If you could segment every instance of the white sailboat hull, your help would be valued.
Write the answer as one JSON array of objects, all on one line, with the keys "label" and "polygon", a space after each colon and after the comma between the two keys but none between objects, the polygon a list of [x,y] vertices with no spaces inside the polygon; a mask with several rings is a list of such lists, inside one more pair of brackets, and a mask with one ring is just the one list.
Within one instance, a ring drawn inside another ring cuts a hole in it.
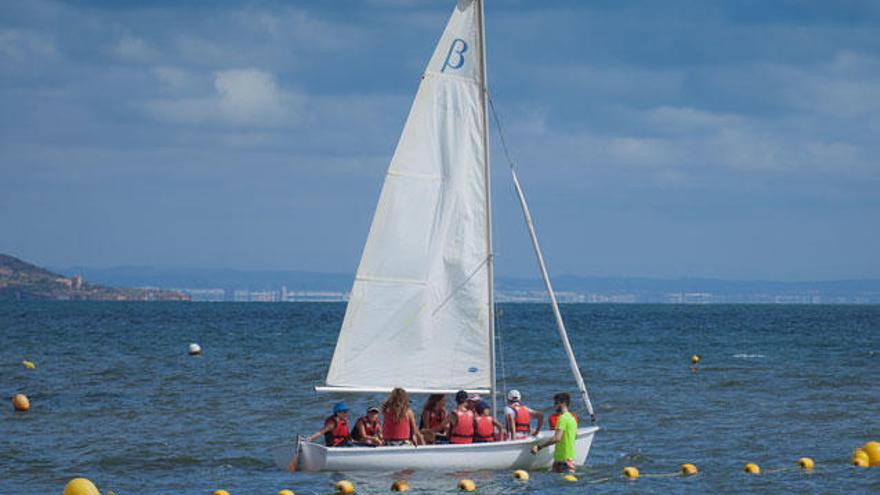
[{"label": "white sailboat hull", "polygon": [[[535,437],[523,440],[459,445],[400,446],[386,447],[353,447],[331,448],[316,443],[300,440],[299,444],[286,444],[275,447],[272,452],[275,463],[282,469],[290,469],[293,458],[297,456],[296,471],[332,471],[336,472],[401,470],[406,469],[444,471],[458,471],[520,469],[533,470],[551,468],[554,447],[541,450],[536,456],[529,451],[536,442],[547,439],[553,432],[546,431]],[[585,463],[597,427],[578,428],[575,445],[575,464],[579,466]]]}]

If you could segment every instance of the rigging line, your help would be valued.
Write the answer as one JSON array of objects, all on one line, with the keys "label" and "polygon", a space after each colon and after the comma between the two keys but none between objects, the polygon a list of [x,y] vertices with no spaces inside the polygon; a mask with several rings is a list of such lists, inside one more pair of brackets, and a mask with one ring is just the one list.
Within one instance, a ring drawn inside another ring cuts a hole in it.
[{"label": "rigging line", "polygon": [[[505,358],[502,333],[503,329],[501,322],[501,318],[503,314],[503,310],[497,309],[495,313],[496,317],[496,333],[498,344],[501,376],[502,390],[507,391],[506,377]],[[497,414],[497,411],[493,411],[493,414]]]},{"label": "rigging line", "polygon": [[494,101],[487,90],[487,99],[489,103],[490,109],[500,142],[506,160],[509,166],[513,170],[515,170],[515,165],[511,157],[506,141],[499,115],[494,104]]}]

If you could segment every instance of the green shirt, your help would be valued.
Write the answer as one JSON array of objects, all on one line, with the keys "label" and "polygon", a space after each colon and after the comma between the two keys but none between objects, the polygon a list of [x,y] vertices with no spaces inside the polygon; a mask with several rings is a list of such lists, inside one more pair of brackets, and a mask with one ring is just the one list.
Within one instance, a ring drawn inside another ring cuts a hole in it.
[{"label": "green shirt", "polygon": [[559,416],[556,425],[556,431],[563,431],[561,438],[555,445],[554,454],[554,461],[558,461],[574,460],[575,456],[575,450],[574,450],[577,428],[577,421],[569,411]]}]

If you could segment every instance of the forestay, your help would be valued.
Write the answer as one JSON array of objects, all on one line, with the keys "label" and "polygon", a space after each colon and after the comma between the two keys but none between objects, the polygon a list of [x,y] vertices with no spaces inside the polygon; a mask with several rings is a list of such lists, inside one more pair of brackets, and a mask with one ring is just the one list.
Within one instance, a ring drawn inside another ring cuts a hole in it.
[{"label": "forestay", "polygon": [[484,145],[485,124],[482,97],[482,52],[478,4],[471,0],[459,0],[421,80],[415,100],[387,172],[326,381],[327,386],[356,390],[386,390],[396,386],[419,391],[470,389],[487,389],[491,386],[490,345],[488,207]]}]

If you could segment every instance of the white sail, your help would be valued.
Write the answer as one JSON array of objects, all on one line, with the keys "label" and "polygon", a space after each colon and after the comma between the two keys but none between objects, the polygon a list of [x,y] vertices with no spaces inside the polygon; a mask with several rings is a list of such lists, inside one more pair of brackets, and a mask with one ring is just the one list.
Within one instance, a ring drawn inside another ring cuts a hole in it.
[{"label": "white sail", "polygon": [[490,388],[491,383],[490,358],[488,204],[485,156],[481,34],[479,27],[479,5],[472,0],[459,1],[426,69],[387,173],[359,267],[326,381],[326,386],[354,390],[385,390],[398,386],[412,390],[429,391]]}]

